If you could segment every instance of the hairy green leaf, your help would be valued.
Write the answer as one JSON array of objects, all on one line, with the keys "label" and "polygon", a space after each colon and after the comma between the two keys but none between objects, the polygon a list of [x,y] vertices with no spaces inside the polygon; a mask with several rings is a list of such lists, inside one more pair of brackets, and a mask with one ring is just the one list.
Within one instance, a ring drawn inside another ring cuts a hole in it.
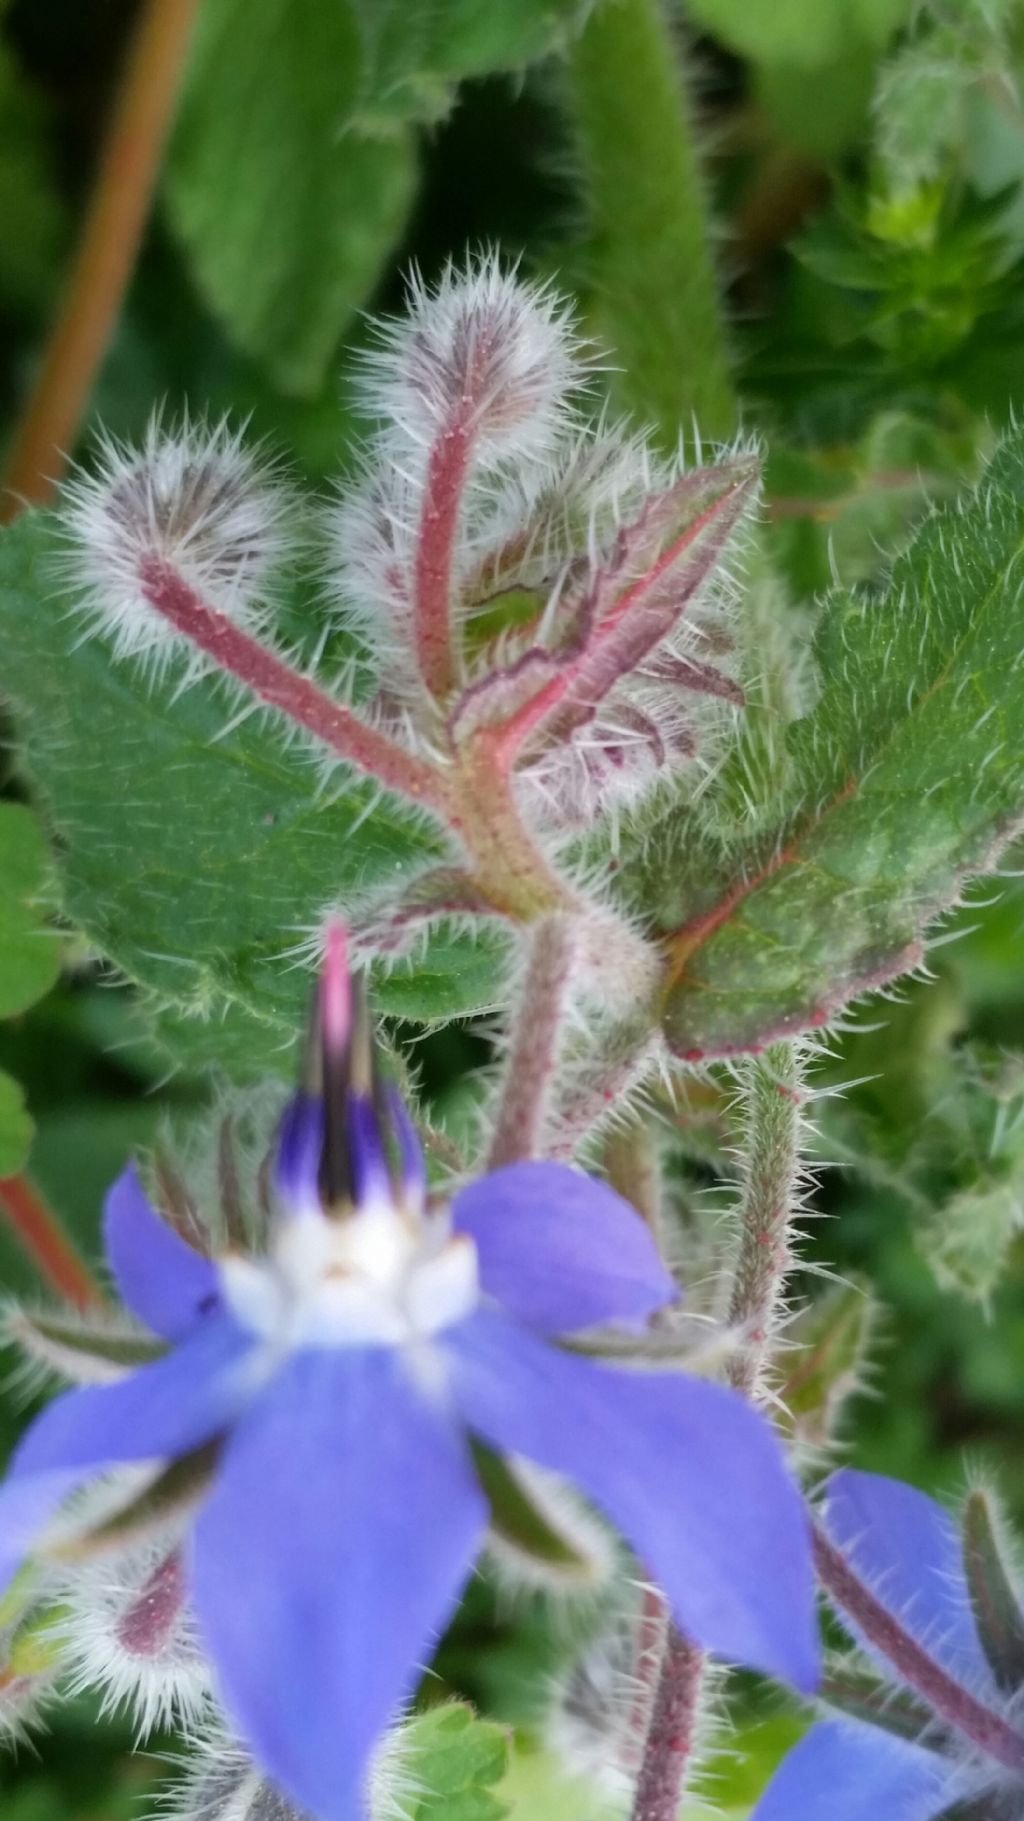
[{"label": "hairy green leaf", "polygon": [[24,1166],[30,1150],[34,1129],[33,1121],[27,1111],[21,1087],[5,1072],[0,1070],[0,1179],[17,1174]]},{"label": "hairy green leaf", "polygon": [[353,130],[351,117],[361,86],[361,42],[355,18],[344,0],[207,0],[201,9],[165,186],[172,223],[188,251],[200,289],[239,347],[260,361],[282,390],[308,396],[319,391],[345,325],[367,297],[405,224],[415,179],[415,148],[405,130],[373,140]]},{"label": "hairy green leaf", "polygon": [[1024,1684],[1024,1613],[1005,1558],[1003,1540],[990,1498],[979,1488],[970,1493],[965,1504],[962,1522],[962,1543],[964,1570],[970,1594],[972,1612],[982,1646],[997,1685],[1008,1694],[1015,1694]]},{"label": "hairy green leaf", "polygon": [[509,1735],[499,1724],[477,1718],[467,1706],[460,1704],[443,1705],[413,1719],[403,1731],[403,1764],[416,1795],[408,1801],[409,1821],[499,1821],[508,1809],[493,1791],[505,1775],[509,1757]]},{"label": "hairy green leaf", "polygon": [[[53,529],[48,518],[24,516],[0,541],[0,674],[4,693],[15,706],[25,769],[42,799],[60,846],[63,899],[67,913],[96,946],[167,1011],[163,1035],[177,1055],[213,1061],[246,1075],[291,1068],[291,1049],[303,1021],[307,974],[293,953],[316,930],[327,906],[385,886],[390,889],[440,851],[439,842],[402,806],[362,780],[320,782],[315,765],[273,720],[253,716],[226,732],[235,714],[217,684],[209,680],[178,694],[173,680],[158,683],[114,662],[101,640],[85,641],[54,592],[48,564]],[[493,938],[446,937],[444,931],[380,982],[379,1009],[424,1022],[493,1005],[499,949]]]},{"label": "hairy green leaf", "polygon": [[1020,561],[1024,546],[1024,433],[1015,430],[1005,441],[974,495],[933,514],[895,565],[885,595],[834,595],[823,611],[814,648],[823,688],[814,710],[788,728],[785,771],[772,823],[754,839],[731,842],[721,833],[698,835],[691,816],[669,814],[640,869],[667,937],[671,980],[665,1004],[665,1030],[676,1051],[693,1059],[753,1050],[771,1039],[826,1024],[849,999],[921,964],[924,927],[955,900],[966,878],[987,869],[1024,819],[1024,657],[1020,635]]},{"label": "hairy green leaf", "polygon": [[353,0],[353,10],[360,28],[365,61],[359,123],[374,127],[397,118],[430,118],[444,111],[450,100],[452,87],[459,79],[516,70],[548,54],[561,43],[584,8],[580,0],[434,0],[430,6],[409,6],[405,0]]},{"label": "hairy green leaf", "polygon": [[59,938],[43,923],[37,905],[50,879],[51,865],[43,832],[30,809],[18,804],[0,803],[0,1016],[9,1017],[24,1011],[53,987],[59,970]]},{"label": "hairy green leaf", "polygon": [[844,5],[821,5],[819,0],[780,0],[771,7],[753,4],[748,0],[688,0],[688,11],[697,23],[717,36],[733,50],[759,63],[789,65],[805,69],[826,63],[866,41],[880,49],[906,17],[910,0],[844,0]]}]

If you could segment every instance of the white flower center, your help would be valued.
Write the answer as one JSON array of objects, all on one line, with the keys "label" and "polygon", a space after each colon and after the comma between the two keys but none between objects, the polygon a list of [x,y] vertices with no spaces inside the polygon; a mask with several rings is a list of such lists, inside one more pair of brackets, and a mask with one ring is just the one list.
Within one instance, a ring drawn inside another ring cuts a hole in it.
[{"label": "white flower center", "polygon": [[477,1251],[468,1236],[453,1236],[446,1216],[430,1216],[413,1224],[389,1204],[372,1203],[342,1222],[309,1212],[282,1222],[266,1259],[230,1256],[219,1262],[225,1300],[241,1326],[279,1348],[402,1345],[434,1335],[468,1315],[478,1301]]}]

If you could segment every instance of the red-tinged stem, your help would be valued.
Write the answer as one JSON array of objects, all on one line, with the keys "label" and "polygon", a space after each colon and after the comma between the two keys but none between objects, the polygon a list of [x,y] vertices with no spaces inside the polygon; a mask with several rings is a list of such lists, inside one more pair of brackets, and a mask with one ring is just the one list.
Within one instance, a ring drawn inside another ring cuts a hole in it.
[{"label": "red-tinged stem", "polygon": [[489,1159],[491,1168],[539,1155],[557,1063],[569,984],[576,948],[572,919],[555,916],[541,919],[534,927],[530,957],[519,995],[515,1026],[499,1103]]},{"label": "red-tinged stem", "polygon": [[414,568],[414,617],[416,650],[422,679],[437,702],[445,700],[457,681],[451,613],[455,552],[460,510],[474,442],[471,412],[461,409],[436,441],[429,456]]},{"label": "red-tinged stem", "polygon": [[664,1597],[656,1587],[648,1586],[644,1591],[634,1644],[633,1684],[635,1690],[627,1718],[624,1745],[624,1768],[632,1772],[638,1771],[649,1731],[656,1688],[660,1678],[668,1634],[668,1608]]},{"label": "red-tinged stem", "polygon": [[44,1279],[61,1297],[81,1308],[96,1308],[103,1300],[99,1287],[65,1234],[56,1216],[24,1176],[15,1176],[0,1180],[0,1206],[8,1224]]},{"label": "red-tinged stem", "polygon": [[450,808],[447,782],[433,766],[419,760],[334,700],[236,624],[229,616],[205,604],[172,568],[154,557],[142,564],[142,589],[151,606],[193,645],[211,657],[220,669],[252,691],[258,698],[307,730],[342,758],[401,795],[446,817]]},{"label": "red-tinged stem", "polygon": [[571,711],[573,717],[564,732],[591,715],[595,706],[623,674],[635,668],[649,649],[665,636],[681,609],[676,602],[666,624],[660,616],[651,616],[652,623],[639,631],[627,652],[617,652],[615,644],[626,620],[678,562],[681,555],[749,487],[750,477],[746,474],[712,501],[661,554],[643,575],[625,588],[612,609],[599,620],[576,657],[570,659],[552,680],[495,731],[495,748],[503,768],[509,771],[528,739],[544,727],[550,732],[554,717]]},{"label": "red-tinged stem", "polygon": [[151,0],[142,8],[65,296],[7,464],[0,520],[11,521],[25,504],[41,504],[51,497],[77,433],[99,368],[115,326],[137,254],[177,96],[197,0]]},{"label": "red-tinged stem", "polygon": [[705,1665],[704,1654],[672,1625],[669,1629],[636,1789],[631,1821],[677,1821],[684,1779],[694,1751]]},{"label": "red-tinged stem", "polygon": [[869,1643],[883,1654],[898,1673],[899,1679],[921,1696],[934,1713],[995,1762],[1018,1773],[1024,1770],[1024,1736],[986,1707],[939,1665],[865,1584],[819,1526],[815,1527],[813,1540],[816,1565],[823,1585]]}]

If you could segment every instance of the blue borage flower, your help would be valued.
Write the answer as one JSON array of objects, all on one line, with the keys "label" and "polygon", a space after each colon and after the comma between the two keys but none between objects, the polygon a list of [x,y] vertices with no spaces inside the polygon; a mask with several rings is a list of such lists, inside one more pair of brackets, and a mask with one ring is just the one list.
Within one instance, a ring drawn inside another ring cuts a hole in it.
[{"label": "blue borage flower", "polygon": [[[871,1821],[1019,1821],[1024,1812],[1024,1734],[1019,1731],[1024,1693],[1024,1631],[1016,1594],[999,1569],[972,1589],[966,1541],[945,1509],[915,1488],[882,1476],[844,1469],[829,1478],[823,1528],[849,1568],[895,1623],[894,1639],[904,1633],[951,1685],[945,1714],[930,1704],[926,1678],[911,1682],[872,1638],[863,1635],[851,1608],[841,1607],[842,1621],[866,1652],[866,1669],[841,1665],[822,1685],[826,1701],[860,1711],[864,1718],[830,1717],[815,1725],[782,1763],[756,1810],[752,1821],[757,1821]],[[997,1654],[1004,1638],[1012,1641],[1017,1660],[1008,1679]],[[971,1734],[962,1733],[955,1721],[957,1690]],[[1019,1767],[1013,1769],[1014,1739],[1019,1750]]]},{"label": "blue borage flower", "polygon": [[0,1580],[6,1579],[65,1497],[90,1476],[129,1461],[169,1462],[214,1442],[217,1466],[188,1526],[189,1595],[228,1711],[258,1761],[297,1804],[323,1821],[351,1821],[360,1813],[368,1756],[452,1614],[488,1528],[488,1505],[473,1470],[470,1439],[564,1475],[606,1513],[664,1589],[680,1625],[706,1648],[811,1688],[818,1674],[809,1539],[801,1502],[768,1424],[731,1391],[683,1374],[624,1369],[560,1349],[555,1338],[608,1322],[640,1324],[676,1294],[644,1223],[612,1190],[560,1165],[522,1162],[471,1183],[443,1211],[428,1206],[422,1152],[405,1110],[377,1072],[364,1005],[348,975],[343,931],[330,931],[305,1084],[285,1116],[276,1153],[276,1212],[265,1255],[202,1258],[159,1218],[130,1169],[108,1196],[105,1242],[125,1304],[170,1346],[166,1354],[111,1385],[73,1390],[48,1407],[21,1443],[0,1496]]}]

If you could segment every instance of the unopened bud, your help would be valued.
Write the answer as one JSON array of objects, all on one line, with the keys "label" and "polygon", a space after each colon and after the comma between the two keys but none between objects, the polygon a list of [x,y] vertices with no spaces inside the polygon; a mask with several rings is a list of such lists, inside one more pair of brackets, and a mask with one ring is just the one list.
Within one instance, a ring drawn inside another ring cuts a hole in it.
[{"label": "unopened bud", "polygon": [[546,446],[562,418],[565,398],[580,376],[579,344],[566,309],[547,288],[527,284],[504,270],[492,255],[460,271],[449,265],[433,289],[414,279],[410,289],[408,314],[386,328],[383,347],[371,359],[365,386],[367,407],[390,422],[404,441],[430,439],[459,422],[471,428],[479,458],[526,455]]},{"label": "unopened bud", "polygon": [[112,634],[119,655],[166,655],[178,636],[174,625],[153,606],[153,579],[168,571],[212,609],[243,623],[252,619],[261,602],[268,575],[287,547],[288,495],[276,479],[264,473],[225,422],[210,428],[185,423],[179,431],[168,431],[154,418],[139,449],[126,448],[108,437],[102,442],[95,473],[78,475],[64,491],[64,523],[73,549],[67,563],[68,577],[97,628]]}]

